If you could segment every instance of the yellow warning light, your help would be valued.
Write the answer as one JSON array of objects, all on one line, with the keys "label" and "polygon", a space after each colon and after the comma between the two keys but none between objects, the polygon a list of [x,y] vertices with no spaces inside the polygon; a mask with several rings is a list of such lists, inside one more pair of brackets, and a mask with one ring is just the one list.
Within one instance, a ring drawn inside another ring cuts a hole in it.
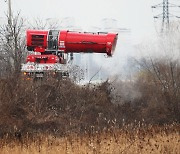
[{"label": "yellow warning light", "polygon": [[27,80],[31,80],[31,78],[27,78]]},{"label": "yellow warning light", "polygon": [[27,75],[27,73],[25,72],[22,74]]}]

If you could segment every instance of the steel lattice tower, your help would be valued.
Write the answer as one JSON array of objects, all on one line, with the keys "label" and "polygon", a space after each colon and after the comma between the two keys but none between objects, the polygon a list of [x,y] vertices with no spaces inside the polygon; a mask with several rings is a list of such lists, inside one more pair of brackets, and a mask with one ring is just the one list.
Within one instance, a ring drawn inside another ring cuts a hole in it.
[{"label": "steel lattice tower", "polygon": [[165,32],[164,31],[169,29],[170,19],[172,17],[180,18],[180,17],[172,14],[170,14],[169,9],[171,7],[180,7],[180,6],[179,6],[175,4],[169,3],[169,0],[163,0],[163,2],[159,4],[152,6],[153,9],[162,8],[163,8],[163,13],[162,13],[153,17],[156,19],[160,19],[159,18],[163,21],[162,22],[161,32]]},{"label": "steel lattice tower", "polygon": [[163,31],[164,27],[165,25],[168,30],[169,26],[169,1],[167,0],[163,0],[163,15],[162,28]]}]

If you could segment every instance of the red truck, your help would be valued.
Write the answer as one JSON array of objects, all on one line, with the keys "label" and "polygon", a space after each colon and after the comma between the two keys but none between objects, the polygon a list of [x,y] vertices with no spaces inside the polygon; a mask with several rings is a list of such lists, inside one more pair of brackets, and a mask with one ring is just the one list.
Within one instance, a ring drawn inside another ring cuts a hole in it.
[{"label": "red truck", "polygon": [[69,76],[69,63],[73,58],[73,53],[97,53],[106,54],[111,57],[115,49],[118,35],[117,33],[113,33],[99,32],[95,33],[83,32],[77,32],[65,30],[27,30],[26,34],[27,50],[34,54],[28,55],[26,59],[26,63],[22,65],[21,70],[25,76],[36,78],[41,78],[48,74],[52,74],[60,77]]}]

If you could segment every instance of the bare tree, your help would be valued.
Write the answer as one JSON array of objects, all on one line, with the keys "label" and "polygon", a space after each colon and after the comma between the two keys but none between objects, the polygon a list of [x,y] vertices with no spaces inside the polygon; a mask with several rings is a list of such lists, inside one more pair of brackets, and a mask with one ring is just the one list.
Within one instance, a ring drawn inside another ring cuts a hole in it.
[{"label": "bare tree", "polygon": [[84,71],[79,67],[81,66],[75,65],[73,66],[72,64],[69,72],[71,77],[75,82],[79,82],[83,80],[84,80]]},{"label": "bare tree", "polygon": [[7,24],[4,25],[0,27],[0,46],[1,44],[0,51],[0,61],[2,65],[1,64],[1,69],[3,69],[5,73],[11,76],[12,74],[18,76],[20,73],[21,62],[23,61],[25,48],[25,37],[24,33],[25,23],[24,19],[21,17],[19,12],[16,16],[12,17],[12,21],[10,23],[7,15]]},{"label": "bare tree", "polygon": [[176,119],[179,120],[180,110],[180,66],[178,60],[174,61],[169,61],[166,59],[162,60],[158,60],[150,59],[142,62],[141,65],[144,69],[144,73],[140,78],[141,82],[142,82],[149,85],[148,88],[151,89],[149,92],[152,96],[153,97],[151,101],[154,100],[153,103],[161,104],[161,107],[162,105],[164,109],[166,109],[168,113]]},{"label": "bare tree", "polygon": [[167,113],[166,116],[170,116],[167,118],[177,119],[179,122],[180,112],[180,62],[179,64],[180,57],[179,46],[180,34],[178,30],[174,31],[170,31],[172,32],[160,37],[157,41],[157,43],[143,49],[145,51],[150,55],[148,56],[139,60],[137,60],[137,62],[140,66],[139,77],[139,85],[141,85],[141,90],[143,93],[147,92],[147,94],[151,95],[151,97],[149,101],[149,106],[153,106],[154,109],[162,108],[160,109],[162,110],[158,112],[163,112],[162,109],[163,110]]},{"label": "bare tree", "polygon": [[52,22],[50,18],[45,20],[38,18],[37,18],[32,21],[34,22],[28,22],[28,26],[29,24],[28,28],[31,29],[37,29],[35,30],[39,29],[37,30],[52,29],[57,29],[59,26],[58,21],[54,21],[54,19]]}]

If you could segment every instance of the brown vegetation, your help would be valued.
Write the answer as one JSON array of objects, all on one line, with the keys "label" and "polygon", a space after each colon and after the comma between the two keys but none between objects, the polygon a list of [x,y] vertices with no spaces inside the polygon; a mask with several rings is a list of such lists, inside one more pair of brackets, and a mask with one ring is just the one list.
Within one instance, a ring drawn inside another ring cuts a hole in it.
[{"label": "brown vegetation", "polygon": [[[141,122],[145,124],[156,124],[161,125],[166,124],[170,124],[174,122],[179,123],[180,121],[179,105],[180,101],[180,84],[179,65],[172,65],[177,66],[170,69],[166,64],[158,63],[153,66],[157,68],[143,70],[136,81],[126,82],[117,82],[115,83],[116,87],[113,84],[107,81],[99,85],[90,85],[80,86],[67,79],[68,80],[63,80],[47,79],[43,81],[38,81],[34,82],[30,80],[26,81],[19,79],[15,80],[14,78],[2,79],[0,81],[0,132],[1,136],[7,133],[14,135],[14,133],[26,134],[27,132],[32,133],[50,133],[54,135],[63,136],[71,132],[82,134],[86,131],[90,131],[92,126],[93,126],[95,130],[100,131],[105,128],[110,128],[113,126],[120,127],[125,124]],[[126,92],[131,86],[131,89],[125,98],[124,94],[122,87],[126,88]],[[135,97],[133,93],[136,89],[140,94]],[[157,72],[153,70],[157,69],[159,74],[152,74]],[[173,72],[173,79],[171,74],[167,72]],[[117,86],[121,89],[120,90],[116,88]],[[115,96],[112,94],[116,91]],[[118,94],[119,97],[114,97]]]}]

